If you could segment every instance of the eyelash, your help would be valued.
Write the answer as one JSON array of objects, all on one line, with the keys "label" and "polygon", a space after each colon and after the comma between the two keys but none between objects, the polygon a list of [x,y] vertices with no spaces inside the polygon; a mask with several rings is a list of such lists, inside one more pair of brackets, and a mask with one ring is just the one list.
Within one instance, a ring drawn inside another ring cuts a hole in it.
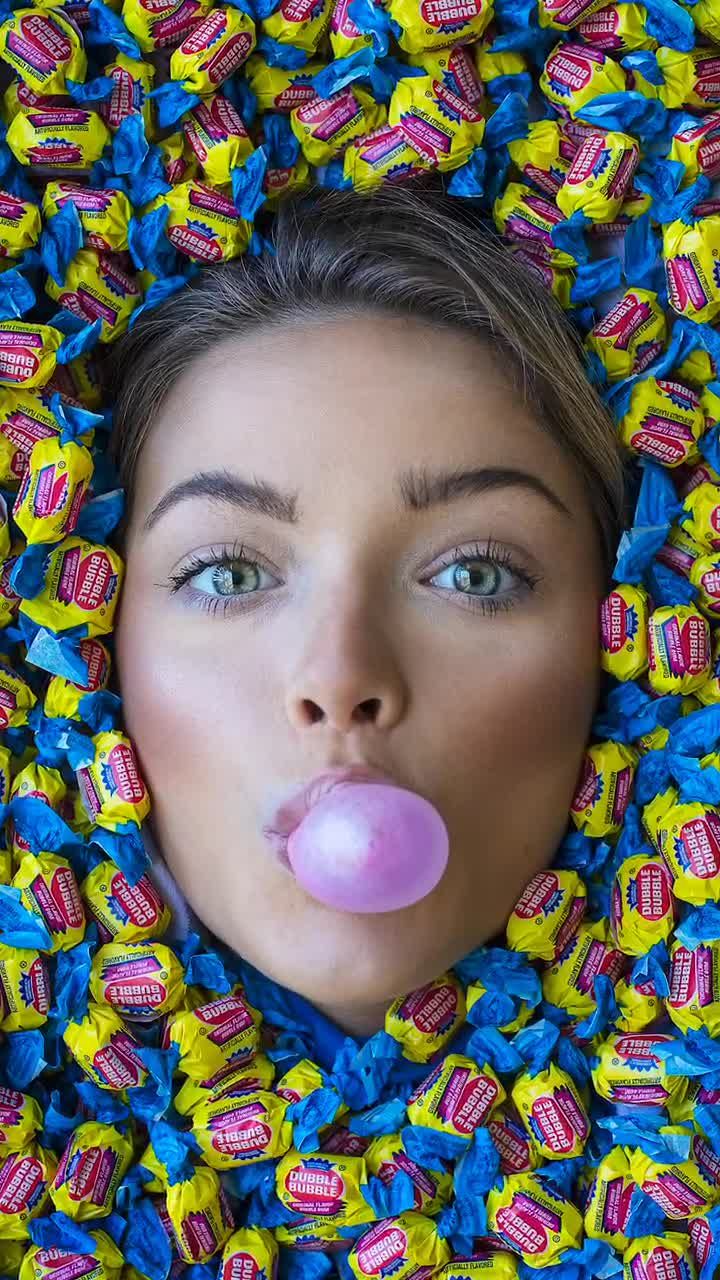
[{"label": "eyelash", "polygon": [[[540,575],[534,575],[518,564],[508,549],[490,539],[485,544],[476,543],[469,547],[456,547],[434,570],[431,577],[435,577],[444,570],[462,561],[476,561],[501,567],[511,572],[522,583],[524,590],[533,591],[541,580]],[[184,567],[168,579],[171,594],[177,594],[198,574],[206,569],[224,566],[231,567],[244,560],[246,564],[270,572],[258,558],[245,558],[245,544],[236,543],[232,546],[212,547],[205,553],[193,555]],[[482,598],[461,592],[452,593],[469,602],[464,606],[487,616],[494,616],[501,610],[507,612],[515,606],[518,591],[511,596]],[[197,605],[212,615],[246,607],[238,603],[239,597],[214,597],[199,591]],[[254,592],[247,595],[258,595]]]}]

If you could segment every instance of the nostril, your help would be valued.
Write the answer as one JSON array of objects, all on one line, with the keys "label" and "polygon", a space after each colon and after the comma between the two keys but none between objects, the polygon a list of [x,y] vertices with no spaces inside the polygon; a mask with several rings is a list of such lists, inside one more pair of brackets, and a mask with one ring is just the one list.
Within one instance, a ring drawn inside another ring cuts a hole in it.
[{"label": "nostril", "polygon": [[373,720],[378,716],[380,708],[380,699],[376,698],[372,698],[366,700],[358,705],[354,717],[362,721]]},{"label": "nostril", "polygon": [[303,704],[309,720],[311,724],[314,724],[325,718],[322,710],[317,704],[307,698]]}]

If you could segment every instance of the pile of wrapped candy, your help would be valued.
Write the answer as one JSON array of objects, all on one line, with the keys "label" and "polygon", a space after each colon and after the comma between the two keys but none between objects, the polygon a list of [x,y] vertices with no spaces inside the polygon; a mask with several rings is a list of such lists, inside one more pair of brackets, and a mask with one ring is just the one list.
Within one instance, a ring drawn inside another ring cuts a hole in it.
[{"label": "pile of wrapped candy", "polygon": [[[720,0],[533,0],[41,0],[30,8],[2,0],[0,58],[4,81],[0,151],[0,817],[0,1275],[30,1280],[282,1279],[511,1280],[522,1277],[712,1280],[720,1261],[720,198]],[[602,664],[609,678],[556,864],[528,884],[508,923],[506,948],[483,945],[434,982],[395,1001],[377,1035],[327,1054],[270,980],[197,934],[169,942],[170,913],[148,872],[141,827],[151,805],[109,684],[111,628],[124,566],[108,542],[122,515],[122,496],[105,453],[112,409],[103,402],[98,353],[203,265],[265,250],[277,201],[312,184],[365,191],[436,169],[452,193],[489,211],[511,249],[569,310],[586,341],[589,374],[610,406],[633,473],[634,524],[625,533],[601,618]]]}]

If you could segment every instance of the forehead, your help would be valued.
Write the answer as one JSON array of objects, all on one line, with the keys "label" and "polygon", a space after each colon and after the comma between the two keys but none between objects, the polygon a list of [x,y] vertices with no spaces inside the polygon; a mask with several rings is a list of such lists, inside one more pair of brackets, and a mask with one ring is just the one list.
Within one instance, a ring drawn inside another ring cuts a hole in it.
[{"label": "forehead", "polygon": [[140,507],[151,505],[170,486],[200,470],[223,468],[254,471],[290,487],[324,493],[328,501],[337,486],[391,491],[392,476],[412,463],[444,468],[449,465],[512,466],[534,470],[568,494],[580,483],[561,447],[546,432],[524,398],[518,380],[486,343],[474,336],[405,317],[369,315],[323,315],[227,340],[193,362],[171,390],[143,448],[135,499]]}]

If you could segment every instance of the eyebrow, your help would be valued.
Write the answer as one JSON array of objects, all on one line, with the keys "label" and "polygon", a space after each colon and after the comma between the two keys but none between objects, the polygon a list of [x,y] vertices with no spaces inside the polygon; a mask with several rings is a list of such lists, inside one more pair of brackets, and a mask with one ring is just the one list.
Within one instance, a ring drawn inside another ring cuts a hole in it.
[{"label": "eyebrow", "polygon": [[[540,478],[529,472],[514,468],[460,468],[430,472],[422,467],[405,470],[397,478],[398,489],[404,508],[413,511],[422,511],[466,498],[510,488],[522,488],[546,499],[556,510],[572,519],[572,514],[566,505]],[[180,482],[167,491],[145,519],[145,531],[151,530],[166,513],[183,502],[195,498],[201,498],[264,516],[283,523],[299,524],[298,493],[283,492],[267,480],[250,480],[226,470],[202,471]]]}]

